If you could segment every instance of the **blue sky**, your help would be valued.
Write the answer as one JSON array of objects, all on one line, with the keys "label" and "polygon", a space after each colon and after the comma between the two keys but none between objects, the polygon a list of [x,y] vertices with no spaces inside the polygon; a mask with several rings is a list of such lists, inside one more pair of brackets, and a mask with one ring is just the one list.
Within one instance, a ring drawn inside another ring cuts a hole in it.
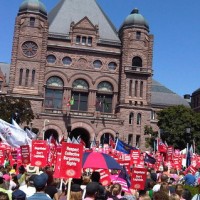
[{"label": "blue sky", "polygon": [[[97,0],[100,5],[116,27],[118,29],[126,17],[134,8],[138,8],[140,12],[147,20],[150,26],[150,33],[154,35],[154,43],[153,66],[154,74],[153,78],[179,95],[190,94],[200,87],[200,11],[199,13],[200,5],[200,0],[194,0],[191,1],[185,0],[107,0]],[[19,7],[23,0],[1,0],[0,13],[0,62],[10,63],[15,19]],[[47,10],[49,11],[61,0],[41,0],[46,6]]]}]

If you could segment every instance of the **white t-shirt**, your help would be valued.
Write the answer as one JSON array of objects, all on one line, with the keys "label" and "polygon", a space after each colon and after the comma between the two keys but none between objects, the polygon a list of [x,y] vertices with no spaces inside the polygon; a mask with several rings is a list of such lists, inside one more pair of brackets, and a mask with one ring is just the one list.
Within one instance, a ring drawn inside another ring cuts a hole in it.
[{"label": "white t-shirt", "polygon": [[26,196],[27,198],[31,196],[36,193],[36,188],[34,187],[29,186],[25,185],[21,186],[18,188],[23,191],[25,194],[26,192]]}]

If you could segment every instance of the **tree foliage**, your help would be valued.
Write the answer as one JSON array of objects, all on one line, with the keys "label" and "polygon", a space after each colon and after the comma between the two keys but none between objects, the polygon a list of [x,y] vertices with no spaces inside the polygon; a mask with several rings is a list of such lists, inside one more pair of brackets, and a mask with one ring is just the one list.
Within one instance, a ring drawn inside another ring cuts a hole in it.
[{"label": "tree foliage", "polygon": [[30,101],[26,99],[22,98],[17,98],[4,96],[0,96],[0,119],[1,119],[10,123],[12,118],[14,118],[17,122],[21,124],[25,122],[28,124],[34,119],[34,116]]},{"label": "tree foliage", "polygon": [[[200,147],[200,113],[195,112],[190,108],[180,105],[177,106],[174,106],[166,108],[162,110],[157,113],[158,117],[158,127],[164,131],[162,136],[165,136],[165,140],[167,141],[168,145],[172,145],[176,148],[180,149],[184,149],[189,142],[191,145],[194,138],[196,148],[198,148],[199,145]],[[192,132],[188,133],[186,133],[186,128],[190,128]],[[200,149],[195,149],[199,151]]]}]

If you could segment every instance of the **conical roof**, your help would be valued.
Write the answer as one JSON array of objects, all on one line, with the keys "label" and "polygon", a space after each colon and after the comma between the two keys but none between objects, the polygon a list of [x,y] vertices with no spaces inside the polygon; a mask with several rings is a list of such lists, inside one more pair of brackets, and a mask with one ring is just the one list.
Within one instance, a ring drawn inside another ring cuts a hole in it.
[{"label": "conical roof", "polygon": [[115,41],[120,42],[117,32],[114,26],[100,7],[97,3],[96,0],[60,0],[60,1],[53,9],[48,15],[49,27],[49,33],[68,35],[70,30],[70,25],[72,22],[76,23],[78,22],[85,17],[86,17],[90,20],[93,25],[98,25],[99,27],[99,31],[100,39],[107,40],[111,40]]}]

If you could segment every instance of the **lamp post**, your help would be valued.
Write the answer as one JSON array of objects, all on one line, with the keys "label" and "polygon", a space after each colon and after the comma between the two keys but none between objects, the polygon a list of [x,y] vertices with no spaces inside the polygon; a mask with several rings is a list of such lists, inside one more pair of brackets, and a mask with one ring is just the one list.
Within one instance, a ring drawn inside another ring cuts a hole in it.
[{"label": "lamp post", "polygon": [[44,141],[44,136],[46,129],[46,123],[49,123],[49,120],[47,119],[45,119],[43,123],[43,139]]},{"label": "lamp post", "polygon": [[191,128],[189,127],[188,126],[185,130],[186,134],[187,148],[188,151],[190,146],[191,132]]},{"label": "lamp post", "polygon": [[67,133],[68,133],[67,138],[67,140],[69,136],[70,137],[72,125],[71,124],[71,115],[70,112],[67,116]]}]

